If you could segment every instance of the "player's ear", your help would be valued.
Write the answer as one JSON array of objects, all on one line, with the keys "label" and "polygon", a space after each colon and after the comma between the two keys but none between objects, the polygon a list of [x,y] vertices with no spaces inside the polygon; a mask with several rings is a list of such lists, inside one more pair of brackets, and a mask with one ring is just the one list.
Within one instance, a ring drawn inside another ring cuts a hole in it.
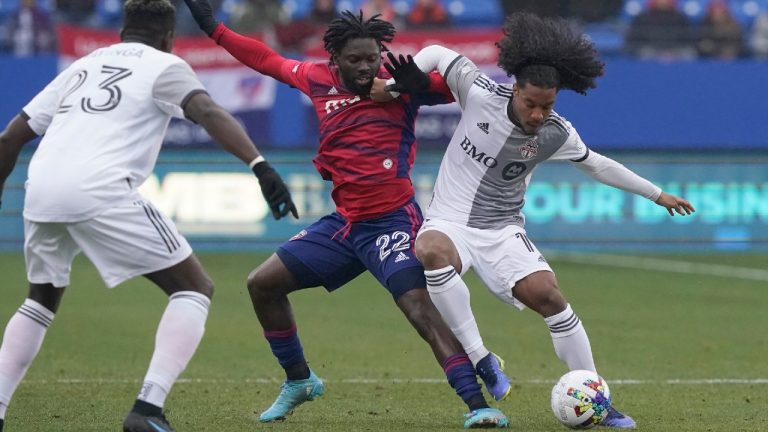
[{"label": "player's ear", "polygon": [[161,42],[161,49],[166,52],[170,52],[172,51],[174,35],[174,30],[168,30],[163,36]]}]

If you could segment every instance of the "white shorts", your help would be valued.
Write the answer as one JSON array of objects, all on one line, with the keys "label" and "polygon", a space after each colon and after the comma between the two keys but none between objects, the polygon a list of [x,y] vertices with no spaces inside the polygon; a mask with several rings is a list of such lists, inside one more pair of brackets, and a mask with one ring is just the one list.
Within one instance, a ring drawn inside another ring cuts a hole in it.
[{"label": "white shorts", "polygon": [[55,287],[65,287],[69,285],[72,260],[82,251],[87,256],[97,269],[107,286],[111,288],[133,277],[165,269],[181,262],[192,254],[192,249],[186,240],[178,231],[175,224],[147,201],[138,198],[115,205],[96,217],[85,221],[69,223],[51,222],[35,222],[25,219],[25,244],[24,249],[29,283],[42,284],[52,283]]},{"label": "white shorts", "polygon": [[433,230],[446,234],[453,242],[460,256],[462,269],[462,276],[472,267],[487,287],[497,298],[522,310],[525,306],[514,297],[512,290],[518,281],[535,272],[552,270],[542,255],[528,238],[523,228],[511,225],[499,230],[479,229],[443,220],[429,219],[422,226],[418,234]]}]

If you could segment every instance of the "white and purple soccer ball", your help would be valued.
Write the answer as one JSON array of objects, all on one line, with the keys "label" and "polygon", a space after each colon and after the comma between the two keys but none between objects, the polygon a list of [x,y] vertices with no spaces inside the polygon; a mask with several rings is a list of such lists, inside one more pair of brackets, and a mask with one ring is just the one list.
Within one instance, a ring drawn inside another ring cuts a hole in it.
[{"label": "white and purple soccer ball", "polygon": [[552,410],[557,420],[566,426],[573,429],[588,429],[594,427],[605,419],[608,414],[608,408],[611,404],[609,387],[605,380],[596,373],[588,370],[575,370],[567,373],[561,377],[552,389],[551,398],[551,404]]}]

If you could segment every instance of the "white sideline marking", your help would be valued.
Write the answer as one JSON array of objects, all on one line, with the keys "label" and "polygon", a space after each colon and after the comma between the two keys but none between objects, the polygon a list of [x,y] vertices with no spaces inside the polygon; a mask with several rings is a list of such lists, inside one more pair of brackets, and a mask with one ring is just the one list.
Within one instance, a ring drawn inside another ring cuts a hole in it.
[{"label": "white sideline marking", "polygon": [[[764,385],[768,384],[768,378],[756,378],[752,379],[740,378],[704,378],[702,379],[668,379],[654,380],[620,379],[609,380],[609,384],[632,385],[662,384],[675,385]],[[379,385],[384,384],[447,384],[446,379],[432,378],[392,378],[388,379],[372,378],[353,378],[336,380],[322,379],[328,383],[359,384]],[[279,384],[283,381],[274,378],[234,379],[190,378],[178,379],[177,383],[194,384]],[[141,380],[135,379],[57,379],[55,380],[30,380],[25,382],[31,384],[140,384]],[[556,380],[542,379],[534,379],[518,380],[512,379],[513,383],[526,384],[554,384]]]},{"label": "white sideline marking", "polygon": [[552,253],[548,255],[555,259],[577,263],[647,270],[663,271],[677,273],[704,275],[762,281],[768,281],[768,270],[745,267],[741,267],[718,264],[668,260],[645,257],[620,255],[598,254],[564,253]]}]

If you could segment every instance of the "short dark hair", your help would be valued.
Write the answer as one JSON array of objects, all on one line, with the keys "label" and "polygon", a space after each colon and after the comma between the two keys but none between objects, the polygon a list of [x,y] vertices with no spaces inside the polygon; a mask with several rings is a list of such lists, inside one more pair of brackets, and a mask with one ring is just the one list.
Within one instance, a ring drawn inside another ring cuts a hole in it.
[{"label": "short dark hair", "polygon": [[362,11],[357,15],[348,10],[344,10],[339,18],[335,18],[329,25],[323,37],[325,50],[329,53],[331,62],[333,62],[333,58],[346,44],[350,39],[363,38],[371,38],[375,40],[383,50],[387,51],[383,44],[391,42],[396,32],[394,26],[389,22],[379,19],[380,14],[373,15],[369,20],[364,20]]},{"label": "short dark hair", "polygon": [[175,9],[172,3],[168,0],[128,0],[124,2],[123,10],[124,20],[123,29],[124,33],[153,39],[158,37],[169,31],[175,30]]},{"label": "short dark hair", "polygon": [[522,87],[527,83],[546,88],[569,89],[585,95],[587,90],[596,87],[595,79],[604,73],[604,63],[599,60],[597,52],[593,44],[583,33],[579,32],[567,21],[561,18],[543,18],[527,12],[518,12],[508,16],[503,27],[504,37],[496,44],[499,48],[499,56],[498,65],[510,76],[514,75]]}]

